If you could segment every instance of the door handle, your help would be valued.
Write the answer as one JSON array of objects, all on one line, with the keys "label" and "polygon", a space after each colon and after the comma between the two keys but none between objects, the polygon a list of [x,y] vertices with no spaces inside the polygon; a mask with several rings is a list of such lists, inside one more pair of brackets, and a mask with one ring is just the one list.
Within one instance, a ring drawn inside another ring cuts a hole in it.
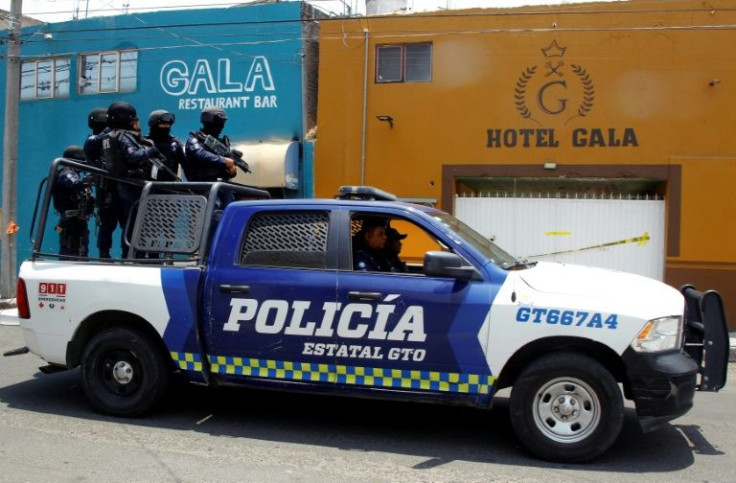
[{"label": "door handle", "polygon": [[219,287],[220,291],[225,293],[244,294],[248,294],[250,291],[250,285],[241,285],[221,284]]},{"label": "door handle", "polygon": [[362,292],[352,291],[348,293],[348,301],[370,301],[379,300],[382,298],[382,294],[377,292]]}]

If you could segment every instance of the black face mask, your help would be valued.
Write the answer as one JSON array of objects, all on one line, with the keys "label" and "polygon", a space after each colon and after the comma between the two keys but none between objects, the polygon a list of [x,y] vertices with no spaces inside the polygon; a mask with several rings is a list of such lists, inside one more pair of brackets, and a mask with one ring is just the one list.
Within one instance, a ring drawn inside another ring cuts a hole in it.
[{"label": "black face mask", "polygon": [[220,134],[224,128],[225,122],[224,120],[216,119],[204,125],[202,131],[206,134],[211,135],[218,138]]},{"label": "black face mask", "polygon": [[150,137],[154,139],[166,139],[170,137],[170,133],[171,127],[167,127],[151,126],[150,131]]}]

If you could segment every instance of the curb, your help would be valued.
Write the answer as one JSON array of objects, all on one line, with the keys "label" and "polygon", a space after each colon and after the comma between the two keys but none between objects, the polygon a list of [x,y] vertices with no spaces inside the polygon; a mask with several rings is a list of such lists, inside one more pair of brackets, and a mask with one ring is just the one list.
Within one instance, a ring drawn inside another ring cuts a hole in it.
[{"label": "curb", "polygon": [[9,326],[17,326],[19,325],[17,308],[13,307],[6,308],[0,309],[0,325]]},{"label": "curb", "polygon": [[19,325],[17,307],[15,298],[10,299],[0,299],[0,325],[11,326],[15,326]]},{"label": "curb", "polygon": [[16,300],[17,299],[14,298],[10,299],[0,299],[0,310],[3,310],[16,307]]}]

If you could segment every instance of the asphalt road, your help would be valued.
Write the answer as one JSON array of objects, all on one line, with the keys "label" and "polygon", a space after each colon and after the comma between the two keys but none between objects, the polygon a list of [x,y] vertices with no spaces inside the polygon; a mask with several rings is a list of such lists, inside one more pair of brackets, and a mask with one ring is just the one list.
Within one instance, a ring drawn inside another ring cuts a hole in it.
[{"label": "asphalt road", "polygon": [[[670,482],[727,482],[736,480],[736,384],[732,382],[718,394],[698,394],[694,410],[653,433],[642,434],[629,407],[622,435],[609,452],[596,461],[582,465],[553,464],[536,460],[519,447],[511,429],[504,397],[498,398],[498,404],[492,411],[246,390],[216,390],[192,386],[178,385],[162,409],[142,419],[124,419],[101,416],[90,409],[81,390],[78,370],[46,375],[37,372],[41,360],[30,354],[0,359],[0,481],[58,482],[113,481],[125,482],[274,481],[320,482],[367,481],[557,482],[578,481],[610,482],[659,480]],[[0,352],[24,346],[19,327],[0,325]]]}]

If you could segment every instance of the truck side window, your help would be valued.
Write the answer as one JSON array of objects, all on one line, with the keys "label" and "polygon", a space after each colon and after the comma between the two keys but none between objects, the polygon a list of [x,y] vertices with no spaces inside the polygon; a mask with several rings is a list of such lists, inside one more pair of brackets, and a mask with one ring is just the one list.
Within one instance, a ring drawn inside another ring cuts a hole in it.
[{"label": "truck side window", "polygon": [[[353,270],[357,271],[378,272],[385,272],[421,275],[423,271],[423,261],[426,251],[445,251],[449,249],[435,237],[424,229],[412,222],[401,217],[383,215],[376,213],[358,212],[353,214],[350,227],[352,244]],[[375,238],[380,238],[384,245],[371,247],[370,242],[364,234],[376,226],[382,226],[381,232]]]},{"label": "truck side window", "polygon": [[292,212],[290,213],[261,213],[254,216],[248,226],[241,252],[240,265],[281,267],[288,268],[302,268],[325,269],[326,265],[328,218],[327,212]]}]

